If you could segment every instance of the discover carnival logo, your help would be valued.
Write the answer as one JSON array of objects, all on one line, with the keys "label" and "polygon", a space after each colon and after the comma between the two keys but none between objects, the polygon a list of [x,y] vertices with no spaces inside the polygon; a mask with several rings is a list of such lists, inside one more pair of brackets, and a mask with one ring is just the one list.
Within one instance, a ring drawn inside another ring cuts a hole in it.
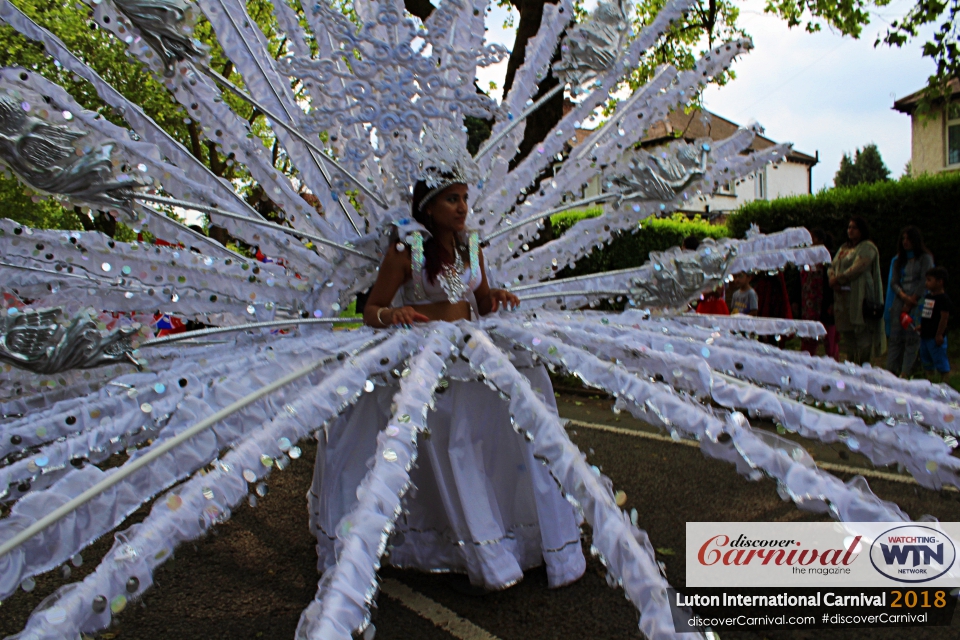
[{"label": "discover carnival logo", "polygon": [[862,548],[860,535],[845,541],[843,549],[836,548],[830,549],[803,548],[800,541],[793,539],[769,539],[761,540],[751,539],[742,534],[733,539],[727,535],[720,534],[712,537],[702,544],[696,558],[702,566],[710,566],[718,564],[728,566],[764,566],[768,565],[796,567],[828,567],[847,566],[856,560]]},{"label": "discover carnival logo", "polygon": [[685,549],[687,586],[692,588],[841,587],[870,587],[908,585],[960,588],[960,562],[957,557],[960,546],[960,522],[847,522],[735,523],[688,522]]},{"label": "discover carnival logo", "polygon": [[948,572],[956,560],[956,549],[950,538],[943,533],[929,527],[914,525],[906,525],[887,530],[876,538],[870,548],[870,560],[876,570],[889,579],[906,583],[917,583],[933,581]]}]

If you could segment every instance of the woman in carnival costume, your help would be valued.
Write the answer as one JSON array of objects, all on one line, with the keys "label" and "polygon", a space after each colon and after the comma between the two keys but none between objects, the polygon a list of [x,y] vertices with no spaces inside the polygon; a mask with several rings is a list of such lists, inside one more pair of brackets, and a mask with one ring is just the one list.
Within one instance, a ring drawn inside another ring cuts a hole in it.
[{"label": "woman in carnival costume", "polygon": [[[459,362],[448,369],[446,385],[427,421],[429,436],[421,441],[417,466],[411,471],[412,490],[403,515],[397,521],[390,561],[393,565],[431,571],[465,571],[474,587],[486,590],[504,589],[522,580],[524,570],[545,563],[550,587],[560,587],[578,579],[585,570],[577,515],[542,462],[537,461],[523,437],[512,430],[508,403],[479,381],[466,363]],[[489,286],[476,231],[468,230],[468,186],[448,173],[434,188],[420,180],[413,189],[412,220],[400,219],[364,310],[364,323],[375,328],[424,322],[468,320],[520,304],[516,295]],[[375,453],[377,435],[391,419],[390,404],[399,387],[387,378],[330,428],[318,451],[314,482],[310,493],[311,523],[318,537],[319,569],[324,571],[336,562],[336,527],[356,503],[357,488],[367,471],[366,461]],[[515,363],[555,413],[556,408],[550,380],[543,366],[528,361]],[[399,240],[402,233],[410,246]]]}]

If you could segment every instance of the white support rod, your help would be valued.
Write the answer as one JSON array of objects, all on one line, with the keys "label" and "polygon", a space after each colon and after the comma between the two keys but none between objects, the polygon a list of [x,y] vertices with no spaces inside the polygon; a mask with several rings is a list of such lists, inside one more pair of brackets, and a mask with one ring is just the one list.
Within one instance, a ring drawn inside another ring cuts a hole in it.
[{"label": "white support rod", "polygon": [[607,193],[571,202],[561,206],[522,220],[496,230],[484,237],[481,241],[486,242],[520,227],[549,217],[557,213],[614,198],[622,195],[617,193]]},{"label": "white support rod", "polygon": [[82,493],[36,521],[0,545],[0,558],[12,551],[31,538],[68,515],[103,492],[122,481],[173,449],[231,415],[256,402],[286,385],[322,367],[336,359],[334,354],[286,375],[242,398],[199,422],[181,433],[150,448],[146,453],[129,464],[118,468],[115,472],[107,476]]},{"label": "white support rod", "polygon": [[[379,207],[384,208],[388,206],[381,196],[362,184],[361,180],[352,174],[338,162],[332,158],[304,135],[294,126],[285,122],[283,118],[275,114],[216,71],[200,64],[197,68],[237,97],[243,100],[261,112],[274,123],[281,127],[306,145],[319,158],[335,167],[345,175],[355,186],[372,199]],[[348,219],[358,234],[361,234],[351,217],[347,214]]]},{"label": "white support rod", "polygon": [[611,130],[619,125],[632,105],[647,95],[658,91],[677,75],[677,70],[670,65],[660,69],[646,86],[636,92],[623,103],[617,105],[617,109],[614,115],[603,125],[592,133],[583,143],[579,144],[577,149],[572,155],[572,160],[578,160],[584,157]]},{"label": "white support rod", "polygon": [[309,324],[362,323],[362,318],[306,318],[298,319],[267,321],[196,330],[153,339],[141,343],[138,348],[158,346],[175,342],[237,331]]},{"label": "white support rod", "polygon": [[239,220],[247,223],[274,229],[291,235],[304,237],[319,243],[362,257],[371,261],[378,262],[377,258],[368,255],[350,246],[332,241],[317,235],[269,222],[229,212],[216,208],[177,199],[147,194],[137,193],[134,197],[135,199],[169,205]]},{"label": "white support rod", "polygon": [[58,278],[80,278],[80,279],[97,281],[109,284],[116,284],[117,279],[99,278],[92,274],[85,272],[81,274],[76,274],[63,271],[58,272],[29,266],[13,264],[0,260],[0,267],[4,267],[42,273],[54,276]]},{"label": "white support rod", "polygon": [[560,291],[536,293],[523,296],[518,296],[521,301],[546,298],[579,296],[590,297],[630,296],[631,292],[627,290],[614,290],[610,291],[598,290],[580,290],[578,291]]},{"label": "white support rod", "polygon": [[524,285],[510,287],[509,291],[516,294],[521,291],[559,285],[564,283],[575,282],[628,274],[633,273],[639,273],[646,265],[639,267],[633,267],[617,270],[607,271],[551,280]]},{"label": "white support rod", "polygon": [[526,109],[506,127],[502,130],[493,138],[485,143],[478,151],[473,160],[478,160],[495,147],[503,138],[523,121],[538,109],[546,102],[557,94],[565,89],[565,84],[560,83]]},{"label": "white support rod", "polygon": [[154,208],[143,204],[138,205],[154,216],[163,219],[168,223],[179,228],[184,232],[196,238],[200,241],[213,247],[217,250],[225,252],[229,254],[236,260],[242,263],[251,263],[249,259],[236,252],[231,250],[220,244],[211,238],[170,217]]},{"label": "white support rod", "polygon": [[[218,1],[225,15],[249,52],[251,58],[265,78],[270,89],[291,123],[295,121],[286,103],[269,78],[267,72],[247,38],[245,33],[238,23],[230,9],[223,0]],[[310,154],[311,158],[316,165],[327,185],[332,189],[332,182],[330,176],[325,167],[311,150]],[[362,235],[349,213],[341,197],[337,195],[335,197],[343,212],[358,235]],[[244,21],[244,27],[250,28],[250,19],[248,15]]]}]

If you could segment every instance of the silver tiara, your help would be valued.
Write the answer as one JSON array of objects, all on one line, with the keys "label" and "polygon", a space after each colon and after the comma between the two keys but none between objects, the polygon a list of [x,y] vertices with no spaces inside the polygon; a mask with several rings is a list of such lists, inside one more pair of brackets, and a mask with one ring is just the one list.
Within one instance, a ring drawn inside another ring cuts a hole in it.
[{"label": "silver tiara", "polygon": [[466,134],[452,131],[441,131],[425,128],[422,136],[421,145],[418,149],[418,179],[426,183],[430,190],[417,206],[421,212],[426,203],[449,186],[456,184],[478,184],[480,177],[480,169],[466,148]]}]

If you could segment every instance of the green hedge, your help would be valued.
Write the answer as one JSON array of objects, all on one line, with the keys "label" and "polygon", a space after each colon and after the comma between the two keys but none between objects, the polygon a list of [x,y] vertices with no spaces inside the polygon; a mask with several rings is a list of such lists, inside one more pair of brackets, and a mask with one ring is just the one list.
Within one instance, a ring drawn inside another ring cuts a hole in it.
[{"label": "green hedge", "polygon": [[937,265],[946,267],[950,274],[947,290],[953,300],[960,301],[960,252],[957,247],[960,236],[960,172],[956,172],[824,191],[814,195],[783,198],[772,201],[757,201],[747,204],[728,218],[727,225],[733,237],[742,237],[753,222],[764,232],[774,232],[791,226],[804,226],[810,229],[820,227],[833,234],[837,246],[846,239],[846,227],[849,216],[862,215],[869,223],[873,240],[879,248],[881,259],[881,270],[886,283],[890,262],[895,254],[898,234],[903,227],[912,224],[920,228]]},{"label": "green hedge", "polygon": [[[565,277],[640,266],[647,261],[650,251],[661,251],[680,245],[685,238],[692,235],[701,238],[708,237],[719,238],[728,236],[727,226],[714,225],[698,217],[690,220],[679,214],[671,218],[646,220],[641,223],[641,228],[634,233],[625,232],[614,238],[610,244],[580,259],[574,267],[566,269],[558,273],[557,277]],[[563,212],[551,217],[551,224],[555,236],[559,236],[579,220],[599,216],[601,208]]]}]

